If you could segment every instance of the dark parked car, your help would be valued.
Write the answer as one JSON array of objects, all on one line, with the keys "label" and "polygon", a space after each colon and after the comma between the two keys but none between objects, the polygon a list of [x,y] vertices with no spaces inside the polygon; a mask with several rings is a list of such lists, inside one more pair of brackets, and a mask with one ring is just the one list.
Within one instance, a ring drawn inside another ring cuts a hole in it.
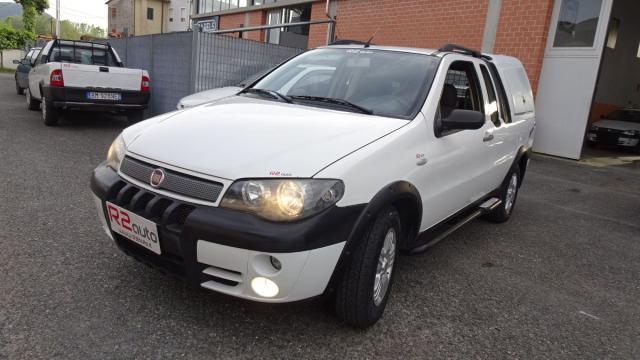
[{"label": "dark parked car", "polygon": [[613,145],[640,151],[640,109],[632,108],[624,108],[612,112],[604,116],[598,121],[593,124],[587,134],[587,145],[591,147],[598,145]]},{"label": "dark parked car", "polygon": [[41,50],[40,46],[29,50],[23,59],[19,60],[14,60],[14,63],[19,65],[16,69],[15,76],[15,83],[16,91],[18,95],[23,95],[25,90],[28,86],[28,75],[32,67],[32,66]]}]

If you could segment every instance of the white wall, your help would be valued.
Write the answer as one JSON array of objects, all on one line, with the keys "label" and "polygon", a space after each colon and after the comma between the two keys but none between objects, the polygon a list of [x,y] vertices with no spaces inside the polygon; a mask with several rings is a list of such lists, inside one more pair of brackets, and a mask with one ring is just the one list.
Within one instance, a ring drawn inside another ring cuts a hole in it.
[{"label": "white wall", "polygon": [[640,105],[640,60],[637,56],[640,43],[640,1],[636,0],[615,0],[612,10],[612,17],[621,20],[615,49],[605,47],[604,56],[596,91],[595,102],[619,106]]},{"label": "white wall", "polygon": [[25,52],[21,50],[14,50],[11,49],[7,50],[3,50],[1,51],[2,55],[2,67],[5,68],[14,69],[18,66],[15,64],[13,64],[13,60],[20,60],[25,56]]},{"label": "white wall", "polygon": [[[168,9],[173,9],[173,22],[169,22],[170,15],[168,10],[165,21],[166,26],[165,28],[168,32],[183,31],[188,30],[190,22],[190,15],[189,11],[192,10],[190,6],[191,0],[172,0],[168,5]],[[185,20],[183,23],[181,20],[181,8],[185,9]],[[195,0],[194,5],[195,7]]]}]

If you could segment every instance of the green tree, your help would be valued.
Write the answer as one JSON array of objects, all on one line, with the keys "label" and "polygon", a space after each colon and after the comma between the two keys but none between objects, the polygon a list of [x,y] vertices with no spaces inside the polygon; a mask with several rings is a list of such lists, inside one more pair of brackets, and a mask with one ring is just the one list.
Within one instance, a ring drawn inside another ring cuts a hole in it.
[{"label": "green tree", "polygon": [[36,15],[41,14],[49,7],[48,0],[13,0],[17,3],[21,4],[23,9],[23,21],[25,30],[32,33],[36,33]]}]

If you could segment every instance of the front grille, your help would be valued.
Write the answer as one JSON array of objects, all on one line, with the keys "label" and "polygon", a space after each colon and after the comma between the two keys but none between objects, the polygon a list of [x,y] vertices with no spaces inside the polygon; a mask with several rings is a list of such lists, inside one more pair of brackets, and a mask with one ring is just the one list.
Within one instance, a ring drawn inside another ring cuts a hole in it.
[{"label": "front grille", "polygon": [[[158,188],[178,194],[197,199],[212,202],[216,202],[223,188],[223,184],[208,180],[202,179],[163,168],[165,175],[164,180]],[[144,183],[149,183],[153,171],[159,167],[126,156],[122,162],[120,169],[122,173],[128,176]]]}]

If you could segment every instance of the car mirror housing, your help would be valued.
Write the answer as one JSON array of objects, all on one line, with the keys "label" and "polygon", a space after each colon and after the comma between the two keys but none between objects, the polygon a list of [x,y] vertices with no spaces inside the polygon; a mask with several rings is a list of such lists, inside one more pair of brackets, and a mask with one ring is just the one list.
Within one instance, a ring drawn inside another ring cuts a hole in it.
[{"label": "car mirror housing", "polygon": [[447,116],[441,119],[441,128],[443,131],[458,130],[473,130],[481,128],[485,122],[485,115],[478,111],[457,109],[453,109]]},{"label": "car mirror housing", "polygon": [[19,60],[13,60],[12,63],[15,64],[21,64],[21,61]]}]

